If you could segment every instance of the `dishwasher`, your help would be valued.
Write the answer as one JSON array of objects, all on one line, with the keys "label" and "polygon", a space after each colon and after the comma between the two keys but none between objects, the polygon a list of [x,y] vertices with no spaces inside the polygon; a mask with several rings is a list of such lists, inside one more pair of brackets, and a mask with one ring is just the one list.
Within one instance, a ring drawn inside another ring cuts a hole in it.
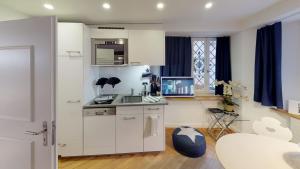
[{"label": "dishwasher", "polygon": [[92,155],[109,154],[113,154],[116,152],[115,147],[116,136],[115,132],[116,116],[116,108],[114,107],[109,107],[107,108],[95,108],[83,109],[84,136],[84,155]]}]

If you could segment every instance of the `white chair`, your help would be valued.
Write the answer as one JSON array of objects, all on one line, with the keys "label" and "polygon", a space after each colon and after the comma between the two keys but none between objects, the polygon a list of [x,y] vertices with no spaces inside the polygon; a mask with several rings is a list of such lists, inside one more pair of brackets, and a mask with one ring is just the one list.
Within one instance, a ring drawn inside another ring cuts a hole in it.
[{"label": "white chair", "polygon": [[285,127],[283,127],[281,126],[281,122],[276,119],[269,117],[263,117],[259,122],[258,120],[254,121],[254,122],[252,126],[255,133],[261,135],[263,135],[271,137],[276,138],[287,141],[291,141],[293,137],[293,135],[290,129]]}]

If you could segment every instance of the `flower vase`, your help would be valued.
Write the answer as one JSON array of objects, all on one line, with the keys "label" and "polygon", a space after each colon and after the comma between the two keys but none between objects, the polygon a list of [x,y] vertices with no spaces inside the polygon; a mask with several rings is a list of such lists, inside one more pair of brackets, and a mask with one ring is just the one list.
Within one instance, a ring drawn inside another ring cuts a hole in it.
[{"label": "flower vase", "polygon": [[224,110],[227,112],[234,112],[234,105],[224,104]]}]

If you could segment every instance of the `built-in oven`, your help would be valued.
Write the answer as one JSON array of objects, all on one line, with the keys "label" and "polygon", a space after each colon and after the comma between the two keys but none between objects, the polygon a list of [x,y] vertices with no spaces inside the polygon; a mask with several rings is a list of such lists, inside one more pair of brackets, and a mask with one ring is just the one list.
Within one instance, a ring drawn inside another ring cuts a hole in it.
[{"label": "built-in oven", "polygon": [[95,65],[123,65],[128,63],[128,39],[122,39],[124,38],[116,39],[100,39],[92,38],[91,42],[92,50],[91,52],[92,56],[92,64]]}]

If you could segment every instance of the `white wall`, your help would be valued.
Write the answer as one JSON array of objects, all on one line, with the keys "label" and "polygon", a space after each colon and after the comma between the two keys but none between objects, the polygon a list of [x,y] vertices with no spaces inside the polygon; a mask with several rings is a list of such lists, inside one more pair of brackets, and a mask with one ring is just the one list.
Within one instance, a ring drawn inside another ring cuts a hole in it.
[{"label": "white wall", "polygon": [[284,22],[283,25],[283,39],[282,37],[283,49],[282,68],[283,96],[285,108],[287,108],[287,103],[288,99],[299,100],[300,100],[300,67],[299,69],[300,61],[300,45],[299,47],[300,41],[300,21],[295,21],[293,22]]},{"label": "white wall", "polygon": [[166,127],[176,127],[185,125],[188,126],[203,128],[207,128],[208,124],[211,120],[208,111],[207,113],[207,108],[216,107],[218,106],[218,101],[205,101],[191,100],[177,99],[179,100],[173,99],[169,99],[168,102],[169,103],[165,108],[165,123]]},{"label": "white wall", "polygon": [[108,78],[111,77],[117,77],[122,81],[118,84],[116,85],[113,89],[111,85],[105,85],[103,89],[100,89],[101,94],[130,94],[131,92],[131,88],[135,89],[134,90],[134,94],[136,95],[142,92],[143,87],[142,83],[147,81],[149,85],[149,78],[142,78],[142,73],[146,72],[146,69],[150,67],[148,66],[126,66],[124,67],[99,67],[99,78],[104,77]]},{"label": "white wall", "polygon": [[[283,37],[282,41],[283,45],[282,73],[283,91],[283,96],[285,107],[286,109],[287,107],[287,101],[290,99],[296,100],[300,100],[300,66],[299,68],[300,60],[300,46],[299,48],[300,40],[300,22],[299,20],[297,21],[287,22],[283,22]],[[298,142],[300,142],[300,120],[294,119],[290,119],[290,126],[293,132],[294,136],[294,137],[293,141]]]},{"label": "white wall", "polygon": [[24,14],[14,10],[7,7],[3,6],[0,5],[0,21],[14,20],[19,19],[23,19],[28,17],[28,16]]},{"label": "white wall", "polygon": [[[250,120],[248,121],[241,121],[238,129],[242,132],[252,132],[252,124],[254,120],[259,119],[265,116],[273,117],[281,121],[283,126],[290,127],[290,118],[287,117],[274,112],[268,107],[262,106],[260,104],[253,101],[254,81],[254,70],[255,56],[256,34],[256,29],[258,28],[253,28],[234,34],[231,38],[232,64],[233,80],[243,82],[241,83],[248,87],[247,95],[249,96],[249,101],[242,101],[241,106],[239,112],[241,115],[241,120]],[[297,24],[295,26],[287,25],[284,22],[283,27],[283,41],[282,68],[283,86],[284,99],[286,100],[289,96],[294,95],[299,97],[300,93],[299,88],[299,68],[300,67],[295,64],[299,63],[299,46],[298,48],[300,38],[299,37],[300,30]],[[291,127],[296,138],[298,138],[293,141],[300,141],[300,140],[296,140],[299,138],[297,130],[293,126]],[[288,44],[287,41],[294,43],[293,45]],[[298,73],[286,73],[293,71],[298,72]],[[290,63],[295,62],[297,63]]]}]

